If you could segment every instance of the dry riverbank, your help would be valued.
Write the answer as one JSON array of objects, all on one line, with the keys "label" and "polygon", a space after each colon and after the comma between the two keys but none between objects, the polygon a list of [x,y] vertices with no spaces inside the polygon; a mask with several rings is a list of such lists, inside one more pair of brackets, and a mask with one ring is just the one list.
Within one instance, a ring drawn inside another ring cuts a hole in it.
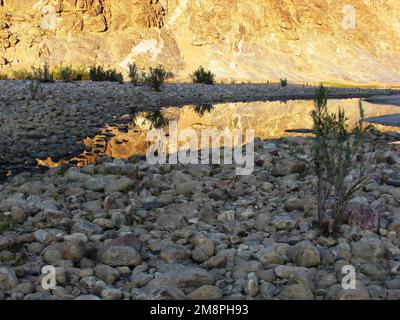
[{"label": "dry riverbank", "polygon": [[[28,173],[13,177],[10,181],[0,186],[0,214],[2,219],[9,219],[0,236],[0,299],[241,299],[400,299],[400,237],[400,171],[399,144],[390,144],[400,139],[400,134],[373,132],[367,136],[366,148],[373,153],[368,170],[370,184],[351,201],[349,209],[356,214],[375,212],[380,219],[364,220],[372,215],[363,216],[360,225],[343,224],[337,237],[322,237],[317,227],[315,192],[316,178],[310,167],[311,151],[310,139],[289,137],[274,141],[255,141],[255,170],[251,176],[235,176],[235,165],[172,165],[152,166],[137,156],[126,160],[103,158],[81,169],[64,167],[53,168],[45,174],[32,176]],[[45,264],[56,267],[56,287],[52,290],[44,290],[41,285],[41,269]],[[342,287],[342,268],[346,265],[354,266],[356,273],[356,289],[346,290]],[[372,230],[362,230],[368,225]]]}]

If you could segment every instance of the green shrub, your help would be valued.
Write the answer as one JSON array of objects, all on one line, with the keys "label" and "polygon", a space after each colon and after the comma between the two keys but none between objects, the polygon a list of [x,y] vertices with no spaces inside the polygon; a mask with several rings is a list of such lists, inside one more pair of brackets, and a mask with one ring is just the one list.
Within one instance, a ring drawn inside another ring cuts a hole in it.
[{"label": "green shrub", "polygon": [[193,83],[200,83],[209,85],[213,85],[215,82],[215,74],[214,74],[210,71],[206,71],[201,65],[194,73],[190,75],[191,79],[192,79]]},{"label": "green shrub", "polygon": [[115,69],[103,70],[105,69],[101,66],[93,66],[90,68],[89,75],[89,79],[92,81],[106,81],[123,83],[123,77],[122,73],[118,73]]},{"label": "green shrub", "polygon": [[138,69],[135,63],[131,64],[129,64],[128,67],[129,68],[128,75],[132,84],[135,86],[139,86],[143,84],[143,80],[141,76],[139,75],[138,70]]},{"label": "green shrub", "polygon": [[108,81],[121,83],[121,85],[124,81],[123,74],[121,73],[119,73],[115,70],[109,70],[108,69],[106,79],[107,77]]},{"label": "green shrub", "polygon": [[12,74],[12,78],[15,80],[33,80],[33,76],[32,72],[27,71],[29,70],[23,69],[19,69],[21,70],[14,70]]},{"label": "green shrub", "polygon": [[[364,127],[361,120],[357,122],[353,130],[349,131],[345,113],[341,108],[337,114],[328,112],[327,103],[327,90],[321,85],[317,93],[315,100],[315,110],[310,113],[313,121],[313,129],[315,136],[315,141],[313,147],[313,158],[315,173],[318,179],[317,188],[317,207],[319,224],[322,230],[326,234],[333,233],[343,221],[345,217],[346,208],[349,201],[356,192],[365,186],[368,181],[366,175],[367,161],[362,155],[362,148],[363,136],[366,130],[369,130],[370,126]],[[361,119],[364,117],[364,111],[360,100],[359,109]],[[353,173],[351,179],[349,179],[351,173]]]},{"label": "green shrub", "polygon": [[17,220],[16,220],[12,217],[8,215],[0,214],[0,235],[1,235],[8,231],[12,231],[16,229],[17,228],[19,224]]},{"label": "green shrub", "polygon": [[47,63],[42,67],[37,68],[33,68],[33,79],[40,82],[45,83],[49,83],[54,82],[54,76],[49,67]]},{"label": "green shrub", "polygon": [[1,74],[0,72],[0,80],[9,80],[9,78],[7,74]]},{"label": "green shrub", "polygon": [[89,79],[92,81],[106,81],[106,76],[104,68],[101,66],[91,66],[89,72]]},{"label": "green shrub", "polygon": [[61,69],[59,71],[59,75],[57,75],[56,79],[59,78],[59,80],[63,80],[65,82],[70,82],[72,81],[73,71],[71,67],[61,67]]},{"label": "green shrub", "polygon": [[78,68],[74,69],[73,78],[74,81],[85,81],[89,80],[89,73],[87,69],[88,68],[82,67],[76,67]]},{"label": "green shrub", "polygon": [[288,81],[285,77],[285,79],[280,79],[280,83],[282,87],[286,87],[288,85]]},{"label": "green shrub", "polygon": [[174,77],[174,76],[173,72],[167,71],[162,66],[158,66],[155,68],[150,68],[149,73],[147,74],[143,73],[144,83],[152,88],[157,91],[161,91],[161,86],[165,81],[166,80]]},{"label": "green shrub", "polygon": [[62,80],[65,82],[78,81],[89,80],[89,74],[87,70],[83,67],[74,68],[70,66],[58,66],[60,67],[56,67],[53,69],[54,79],[57,80]]},{"label": "green shrub", "polygon": [[29,80],[28,91],[30,100],[36,100],[37,93],[40,91],[40,85],[38,81],[34,80]]}]

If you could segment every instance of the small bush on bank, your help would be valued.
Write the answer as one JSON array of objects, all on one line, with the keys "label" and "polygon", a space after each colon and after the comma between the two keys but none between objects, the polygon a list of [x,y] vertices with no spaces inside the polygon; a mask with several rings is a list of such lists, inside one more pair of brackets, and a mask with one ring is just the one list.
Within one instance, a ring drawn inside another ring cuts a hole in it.
[{"label": "small bush on bank", "polygon": [[89,79],[92,81],[106,81],[106,77],[104,69],[102,66],[92,66],[89,71]]},{"label": "small bush on bank", "polygon": [[74,81],[85,81],[89,80],[89,73],[87,69],[88,68],[82,67],[77,67],[73,70],[73,74],[72,79]]},{"label": "small bush on bank", "polygon": [[174,77],[173,73],[164,69],[164,67],[160,66],[155,67],[157,68],[150,68],[149,72],[143,74],[144,84],[145,84],[151,87],[156,91],[161,91],[161,87],[165,80],[170,79]]},{"label": "small bush on bank", "polygon": [[49,67],[47,63],[42,67],[37,68],[33,68],[33,79],[42,83],[49,83],[54,82],[54,76]]},{"label": "small bush on bank", "polygon": [[12,74],[12,79],[17,80],[33,80],[33,76],[32,72],[29,71],[25,69],[22,69],[18,70],[14,70]]},{"label": "small bush on bank", "polygon": [[54,76],[55,80],[61,80],[65,82],[90,80],[89,79],[89,74],[87,70],[83,67],[80,67],[74,68],[70,66],[60,66],[54,68],[53,71]]},{"label": "small bush on bank", "polygon": [[8,215],[0,214],[0,235],[1,235],[8,231],[13,231],[18,227],[19,223],[12,217]]},{"label": "small bush on bank", "polygon": [[122,83],[121,84],[124,82],[123,74],[118,72],[115,70],[107,70],[107,76],[106,74],[107,81]]},{"label": "small bush on bank", "polygon": [[214,74],[210,71],[206,71],[201,65],[197,70],[193,72],[190,76],[194,84],[195,83],[200,83],[209,85],[213,85],[215,82],[215,74]]},{"label": "small bush on bank", "polygon": [[93,66],[90,68],[89,75],[89,79],[92,81],[106,81],[123,83],[123,77],[122,73],[119,73],[114,69],[105,70],[102,66]]},{"label": "small bush on bank", "polygon": [[[363,154],[363,137],[365,132],[370,129],[370,126],[364,126],[361,120],[364,116],[364,112],[361,101],[359,105],[360,119],[355,125],[353,130],[349,130],[344,110],[340,109],[338,114],[329,112],[327,106],[327,91],[322,85],[317,93],[315,100],[315,109],[311,114],[313,122],[313,130],[315,134],[315,141],[313,147],[313,160],[315,173],[318,179],[317,188],[317,201],[318,205],[317,209],[319,222],[320,227],[325,234],[333,233],[344,222],[347,205],[356,192],[364,187],[368,182],[366,172],[368,165],[368,160]],[[351,180],[349,178],[352,171]]]},{"label": "small bush on bank", "polygon": [[27,88],[28,88],[28,95],[30,100],[36,100],[37,95],[40,90],[40,85],[38,81],[34,80],[29,80],[29,84]]},{"label": "small bush on bank", "polygon": [[138,86],[143,85],[143,80],[141,76],[139,74],[138,69],[135,63],[127,65],[129,69],[128,71],[128,75],[132,84],[135,86]]},{"label": "small bush on bank", "polygon": [[280,83],[282,87],[286,87],[288,85],[288,81],[285,77],[285,79],[280,79]]},{"label": "small bush on bank", "polygon": [[65,82],[69,82],[73,81],[72,79],[73,75],[73,71],[71,67],[59,67],[54,70],[54,76],[56,80],[61,80]]}]

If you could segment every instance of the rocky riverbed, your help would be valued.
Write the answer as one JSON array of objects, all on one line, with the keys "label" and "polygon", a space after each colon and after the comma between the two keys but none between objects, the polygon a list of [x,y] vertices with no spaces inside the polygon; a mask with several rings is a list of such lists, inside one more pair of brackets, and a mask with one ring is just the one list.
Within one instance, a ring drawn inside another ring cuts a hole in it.
[{"label": "rocky riverbed", "polygon": [[[235,176],[235,165],[168,165],[150,166],[140,155],[124,160],[104,157],[83,168],[65,167],[52,168],[44,174],[24,173],[10,178],[8,182],[0,185],[0,214],[3,220],[0,242],[0,299],[215,299],[400,299],[400,156],[399,134],[373,131],[367,137],[366,146],[373,156],[368,170],[370,183],[348,205],[353,215],[374,217],[365,224],[365,219],[350,219],[352,224],[343,224],[337,236],[323,237],[317,226],[315,191],[316,179],[309,166],[311,157],[311,138],[295,137],[255,142],[255,170],[251,176]],[[50,291],[41,287],[42,269],[46,264],[56,267],[56,287]],[[342,268],[347,264],[356,269],[356,289],[345,290],[342,286]],[[70,116],[78,122],[79,116]]]},{"label": "rocky riverbed", "polygon": [[[37,159],[46,159],[50,157],[55,161],[62,159],[69,159],[85,151],[93,153],[93,150],[86,148],[82,142],[84,137],[98,135],[106,124],[123,126],[130,118],[119,119],[123,115],[144,110],[156,110],[163,106],[172,106],[188,104],[199,104],[225,102],[271,100],[310,99],[314,97],[316,87],[295,85],[285,87],[275,84],[266,85],[248,84],[238,84],[207,86],[188,84],[167,84],[161,93],[157,93],[145,87],[134,87],[130,84],[100,83],[89,82],[40,84],[36,91],[28,81],[0,81],[0,180],[9,172],[16,173],[32,170],[37,167]],[[384,90],[341,88],[331,88],[329,96],[333,98],[369,97],[375,95],[390,95],[399,92],[395,90]]]}]

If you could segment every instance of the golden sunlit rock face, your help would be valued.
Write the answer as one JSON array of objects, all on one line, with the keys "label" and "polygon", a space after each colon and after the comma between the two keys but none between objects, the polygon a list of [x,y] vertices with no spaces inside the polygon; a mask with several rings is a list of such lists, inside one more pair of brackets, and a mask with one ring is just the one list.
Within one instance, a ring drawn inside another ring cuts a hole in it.
[{"label": "golden sunlit rock face", "polygon": [[0,46],[4,49],[0,56],[2,72],[9,72],[13,69],[26,68],[46,62],[52,65],[65,64],[82,65],[101,64],[125,71],[128,63],[135,61],[142,68],[157,64],[162,64],[173,70],[180,79],[187,79],[189,74],[201,64],[217,74],[218,79],[263,81],[287,78],[291,81],[329,81],[338,82],[400,84],[400,13],[397,0],[228,0],[1,0],[0,4],[1,24]]}]

